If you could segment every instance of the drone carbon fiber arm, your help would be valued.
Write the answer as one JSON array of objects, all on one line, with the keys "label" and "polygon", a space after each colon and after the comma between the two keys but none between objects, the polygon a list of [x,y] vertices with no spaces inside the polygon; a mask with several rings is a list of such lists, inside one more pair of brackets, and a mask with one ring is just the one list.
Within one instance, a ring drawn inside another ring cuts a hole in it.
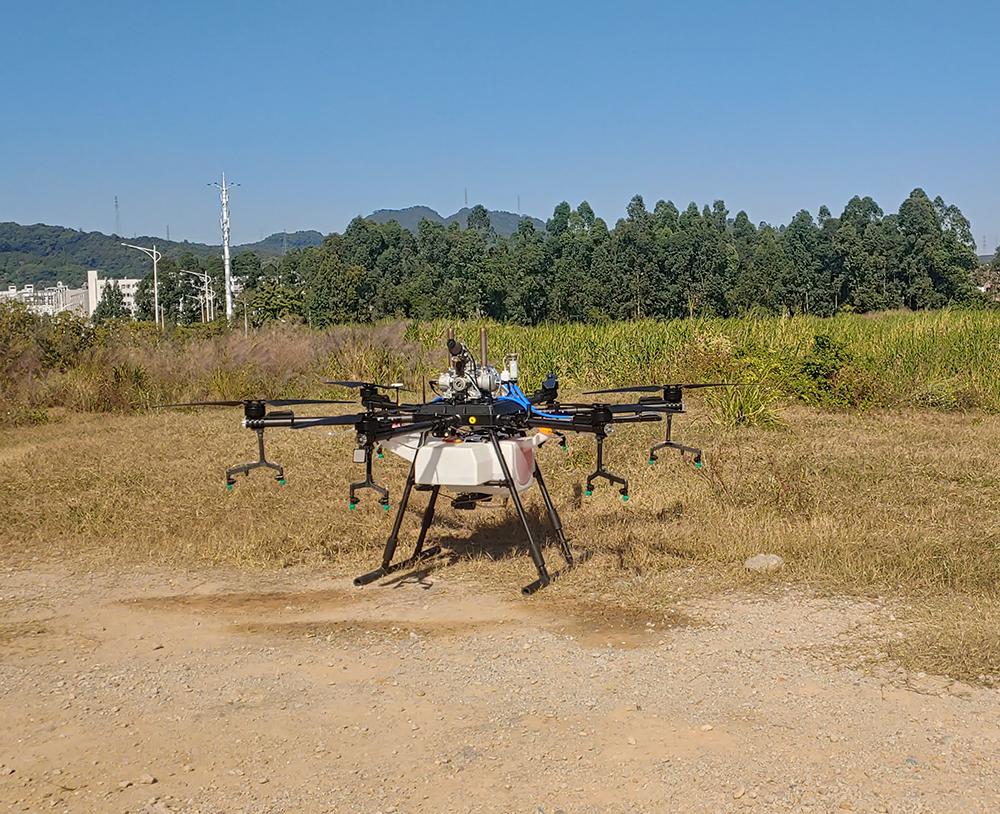
[{"label": "drone carbon fiber arm", "polygon": [[607,428],[613,424],[655,422],[662,419],[654,410],[649,412],[631,409],[627,412],[611,408],[632,407],[632,405],[596,405],[586,410],[566,414],[565,418],[555,417],[551,414],[544,416],[531,416],[526,421],[526,426],[532,428],[544,428],[581,433],[607,434]]}]

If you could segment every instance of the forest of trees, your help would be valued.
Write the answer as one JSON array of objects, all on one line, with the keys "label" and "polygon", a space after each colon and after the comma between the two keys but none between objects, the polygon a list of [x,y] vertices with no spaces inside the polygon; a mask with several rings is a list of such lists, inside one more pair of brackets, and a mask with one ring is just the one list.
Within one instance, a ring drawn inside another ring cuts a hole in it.
[{"label": "forest of trees", "polygon": [[[237,254],[233,268],[244,289],[241,301],[255,325],[274,319],[302,320],[318,327],[349,321],[368,321],[394,316],[419,319],[481,317],[529,324],[545,321],[593,321],[649,317],[726,316],[749,312],[830,315],[839,311],[867,311],[900,308],[920,309],[970,303],[982,298],[973,281],[979,265],[969,223],[959,209],[916,188],[894,213],[886,214],[871,197],[853,197],[838,217],[822,206],[816,218],[803,209],[785,226],[755,225],[742,210],[733,218],[722,201],[700,209],[693,203],[681,212],[672,202],[660,201],[650,210],[639,195],[630,200],[626,216],[611,228],[586,204],[559,204],[542,230],[526,218],[509,238],[496,235],[482,206],[471,209],[466,229],[424,220],[415,235],[398,224],[355,218],[342,234],[330,234],[321,246],[298,250],[264,261],[254,253]],[[198,319],[197,280],[173,273],[177,264],[161,263],[161,297],[167,320],[192,321]],[[180,267],[210,270],[221,296],[221,261],[182,256]],[[149,280],[139,294],[140,316],[151,317]]]}]

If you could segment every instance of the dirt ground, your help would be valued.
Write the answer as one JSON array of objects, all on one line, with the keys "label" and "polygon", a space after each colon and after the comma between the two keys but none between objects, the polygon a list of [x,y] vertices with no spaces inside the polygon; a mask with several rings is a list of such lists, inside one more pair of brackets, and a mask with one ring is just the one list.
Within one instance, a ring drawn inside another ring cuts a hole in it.
[{"label": "dirt ground", "polygon": [[0,806],[11,811],[122,812],[462,812],[773,811],[997,812],[1000,808],[1000,692],[902,671],[881,653],[888,607],[880,602],[811,597],[791,588],[688,601],[666,617],[596,612],[593,607],[487,591],[446,571],[404,576],[362,589],[318,569],[75,572],[37,567],[0,573]]}]

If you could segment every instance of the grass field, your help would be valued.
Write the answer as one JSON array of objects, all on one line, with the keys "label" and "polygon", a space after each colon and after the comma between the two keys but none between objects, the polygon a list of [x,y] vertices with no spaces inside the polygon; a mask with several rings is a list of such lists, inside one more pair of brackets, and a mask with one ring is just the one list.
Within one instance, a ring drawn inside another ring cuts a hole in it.
[{"label": "grass field", "polygon": [[[899,631],[887,631],[884,650],[905,663],[989,684],[1000,677],[1000,311],[804,317],[490,328],[493,358],[517,351],[528,389],[550,370],[558,373],[570,398],[589,387],[674,380],[739,379],[755,387],[706,392],[679,425],[680,436],[707,449],[706,468],[695,471],[673,457],[647,467],[643,448],[657,428],[626,428],[610,442],[611,465],[633,480],[633,500],[624,506],[610,488],[585,498],[580,484],[593,463],[592,445],[579,440],[568,457],[553,446],[542,458],[574,544],[595,552],[592,561],[549,589],[538,602],[578,596],[600,603],[667,606],[681,594],[792,583],[820,591],[882,596],[898,605]],[[148,409],[158,403],[210,397],[351,395],[323,387],[323,376],[416,382],[441,370],[446,324],[346,326],[320,332],[293,325],[275,325],[248,336],[212,329],[173,330],[163,337],[144,324],[103,327],[95,333],[73,320],[41,320],[0,308],[0,460],[8,476],[0,483],[0,514],[8,529],[2,549],[6,561],[224,563],[261,567],[313,561],[349,574],[376,562],[391,519],[373,503],[346,512],[346,484],[358,474],[350,463],[351,431],[269,432],[270,455],[288,466],[289,486],[280,488],[266,476],[243,481],[231,495],[222,488],[223,468],[253,456],[254,436],[240,431],[238,411],[191,413]],[[473,514],[442,511],[435,531],[457,556],[451,572],[514,591],[532,572],[511,513],[488,508]],[[778,577],[750,577],[741,566],[746,556],[777,552],[788,564]],[[398,496],[404,466],[390,454],[381,469]],[[458,325],[459,336],[475,346],[479,324]]]},{"label": "grass field", "polygon": [[[604,604],[666,607],[692,593],[798,585],[817,591],[884,597],[897,607],[899,630],[886,630],[880,650],[910,666],[989,684],[1000,682],[1000,417],[977,411],[946,413],[924,409],[833,411],[786,404],[773,427],[730,427],[719,423],[706,403],[695,403],[677,427],[679,437],[706,447],[706,467],[698,471],[667,455],[651,468],[642,449],[659,427],[627,428],[609,441],[610,465],[633,479],[632,500],[626,505],[607,487],[583,498],[581,482],[594,463],[592,445],[579,438],[568,456],[553,444],[542,449],[542,463],[574,546],[594,551],[593,559],[546,590],[538,601],[557,602],[573,597]],[[223,489],[223,468],[254,456],[254,435],[240,429],[238,411],[152,412],[136,415],[62,413],[56,409],[49,425],[0,430],[0,458],[7,476],[0,484],[0,513],[7,527],[2,555],[8,564],[67,562],[99,567],[145,561],[185,566],[217,562],[264,568],[306,562],[349,575],[376,563],[392,518],[370,500],[348,513],[345,489],[359,471],[350,462],[352,431],[270,432],[269,455],[287,466],[288,485],[280,488],[266,474],[240,481],[232,494]],[[488,508],[472,513],[440,511],[434,534],[456,556],[447,573],[514,593],[533,573],[511,512]],[[745,557],[762,552],[778,553],[788,564],[778,576],[751,576],[741,567]],[[404,475],[403,462],[389,455],[380,469],[396,500]],[[529,504],[540,521],[540,500],[533,492]],[[415,511],[405,530],[415,533]]]}]

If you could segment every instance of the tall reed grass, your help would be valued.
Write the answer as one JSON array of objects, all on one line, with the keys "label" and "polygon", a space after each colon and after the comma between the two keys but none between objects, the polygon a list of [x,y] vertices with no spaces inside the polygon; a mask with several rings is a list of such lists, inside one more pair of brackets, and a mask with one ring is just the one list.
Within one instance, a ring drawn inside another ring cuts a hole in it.
[{"label": "tall reed grass", "polygon": [[[569,392],[633,383],[718,379],[754,382],[758,387],[718,404],[732,423],[757,423],[754,415],[768,416],[767,400],[790,398],[825,408],[853,408],[917,406],[943,410],[977,408],[1000,411],[1000,311],[947,311],[815,317],[712,319],[519,326],[488,323],[492,358],[516,351],[527,388],[553,370]],[[0,306],[0,423],[23,423],[44,419],[46,408],[61,407],[79,411],[134,411],[173,401],[254,396],[317,396],[330,391],[321,384],[323,377],[409,381],[419,393],[421,380],[435,375],[447,362],[443,340],[448,322],[349,325],[318,332],[301,325],[273,324],[245,336],[236,330],[174,328],[161,335],[152,326],[132,324],[95,328],[72,318],[43,319]],[[479,323],[466,322],[454,326],[471,347],[477,344]]]}]

